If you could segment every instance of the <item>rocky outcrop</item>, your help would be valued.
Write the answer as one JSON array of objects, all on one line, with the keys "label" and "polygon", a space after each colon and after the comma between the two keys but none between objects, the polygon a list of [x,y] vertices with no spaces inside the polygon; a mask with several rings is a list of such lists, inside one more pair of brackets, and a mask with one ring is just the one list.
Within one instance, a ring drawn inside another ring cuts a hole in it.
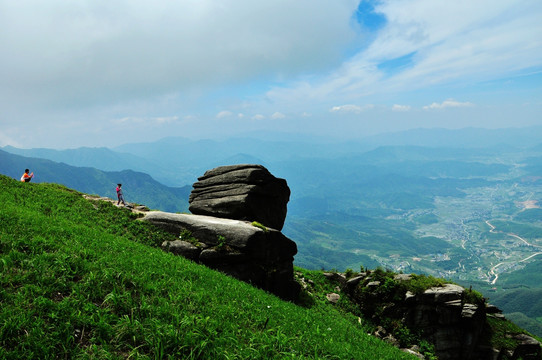
[{"label": "rocky outcrop", "polygon": [[392,277],[368,271],[343,282],[336,280],[342,286],[342,290],[358,305],[362,313],[376,324],[385,324],[392,326],[384,331],[378,331],[374,334],[391,343],[397,342],[400,347],[407,346],[401,336],[405,334],[401,326],[406,327],[413,334],[417,334],[434,345],[435,352],[439,360],[500,359],[542,359],[541,344],[532,337],[522,334],[515,334],[510,337],[515,345],[511,348],[495,348],[488,343],[491,331],[486,318],[491,317],[498,321],[506,321],[498,308],[486,304],[485,299],[476,297],[459,285],[447,284],[428,288],[424,291],[410,292],[407,283],[411,280],[411,276],[402,274]]},{"label": "rocky outcrop", "polygon": [[173,241],[167,241],[161,245],[164,249],[183,256],[214,269],[219,270],[232,276],[266,290],[284,299],[291,300],[296,300],[301,286],[293,280],[293,257],[297,252],[297,245],[279,231],[253,226],[251,222],[198,215],[165,213],[156,211],[147,213],[142,219],[178,236],[183,233],[183,238]]},{"label": "rocky outcrop", "polygon": [[216,269],[268,291],[288,300],[296,300],[301,286],[293,278],[293,257],[297,252],[297,245],[280,232],[285,220],[290,192],[285,180],[276,178],[260,165],[235,165],[219,167],[208,171],[194,184],[189,201],[192,214],[175,214],[160,212],[148,212],[142,220],[157,225],[181,238],[177,240],[163,242],[162,247],[166,250]]},{"label": "rocky outcrop", "polygon": [[193,184],[193,189],[189,198],[189,209],[191,213],[199,215],[206,215],[223,218],[250,221],[256,221],[268,227],[278,230],[282,229],[286,216],[290,190],[285,180],[274,176],[264,167],[260,165],[232,165],[218,167],[208,171]]},{"label": "rocky outcrop", "polygon": [[419,329],[435,346],[435,350],[440,359],[444,360],[451,359],[479,359],[484,358],[478,348],[480,337],[484,329],[485,321],[485,304],[473,304],[464,302],[464,293],[465,289],[460,286],[452,284],[447,284],[442,287],[433,287],[420,294],[416,295],[409,293],[405,294],[404,313],[405,324],[410,328]]},{"label": "rocky outcrop", "polygon": [[537,340],[527,335],[523,334],[519,334],[512,337],[520,343],[514,350],[510,357],[509,354],[505,354],[510,358],[513,359],[538,360],[542,358],[542,354],[541,345]]}]

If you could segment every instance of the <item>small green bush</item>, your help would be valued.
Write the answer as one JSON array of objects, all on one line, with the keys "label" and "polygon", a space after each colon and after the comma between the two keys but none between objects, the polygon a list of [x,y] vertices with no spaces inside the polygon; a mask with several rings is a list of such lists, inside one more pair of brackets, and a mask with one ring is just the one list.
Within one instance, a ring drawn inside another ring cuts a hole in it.
[{"label": "small green bush", "polygon": [[471,288],[465,290],[464,295],[464,301],[467,303],[475,304],[479,305],[485,303],[485,299],[481,293]]},{"label": "small green bush", "polygon": [[346,270],[344,274],[347,280],[348,279],[349,279],[356,275],[354,271],[352,271],[354,270],[349,268],[347,269]]},{"label": "small green bush", "polygon": [[253,226],[261,229],[265,232],[268,232],[268,228],[264,225],[256,221],[254,221],[250,224]]},{"label": "small green bush", "polygon": [[226,238],[223,236],[222,235],[218,235],[217,238],[217,244],[215,247],[218,251],[225,250],[226,242]]},{"label": "small green bush", "polygon": [[417,337],[413,334],[409,328],[402,324],[401,320],[393,320],[391,330],[393,335],[399,342],[401,347],[407,347],[417,342]]},{"label": "small green bush", "polygon": [[434,345],[423,339],[419,342],[420,352],[423,356],[424,355],[426,360],[438,360],[438,358],[435,354],[435,350]]},{"label": "small green bush", "polygon": [[411,280],[407,282],[407,290],[415,294],[421,294],[426,290],[432,287],[443,287],[446,283],[445,279],[436,278],[430,275],[428,276],[423,274],[419,275],[411,274]]},{"label": "small green bush", "polygon": [[198,239],[195,238],[189,230],[185,229],[183,229],[178,237],[182,240],[190,243],[194,245],[194,246],[201,247],[201,244]]},{"label": "small green bush", "polygon": [[510,334],[526,334],[527,332],[519,327],[513,323],[504,319],[500,319],[492,317],[487,317],[486,325],[491,329],[490,333],[493,335],[488,340],[492,347],[497,348],[509,348],[513,349],[518,345],[519,341],[510,336]]}]

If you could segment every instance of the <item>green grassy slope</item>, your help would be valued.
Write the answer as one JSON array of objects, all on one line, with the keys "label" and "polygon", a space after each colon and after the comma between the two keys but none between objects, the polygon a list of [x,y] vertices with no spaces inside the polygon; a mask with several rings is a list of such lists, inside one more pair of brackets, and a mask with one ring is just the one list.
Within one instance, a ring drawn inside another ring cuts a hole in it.
[{"label": "green grassy slope", "polygon": [[368,335],[356,318],[343,315],[331,307],[320,304],[305,308],[280,300],[276,297],[212,270],[164,252],[154,246],[170,236],[135,220],[133,213],[104,202],[91,202],[83,199],[80,194],[59,185],[24,183],[0,175],[0,359],[70,358],[77,359],[177,359],[181,358],[196,359],[404,359],[412,357]]}]

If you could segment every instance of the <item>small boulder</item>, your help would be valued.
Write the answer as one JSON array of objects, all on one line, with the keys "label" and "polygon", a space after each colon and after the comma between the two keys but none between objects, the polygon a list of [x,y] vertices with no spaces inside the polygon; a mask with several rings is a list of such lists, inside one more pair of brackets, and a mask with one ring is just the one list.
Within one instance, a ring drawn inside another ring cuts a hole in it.
[{"label": "small boulder", "polygon": [[441,287],[433,287],[427,290],[423,294],[423,298],[427,301],[438,303],[443,303],[454,300],[460,300],[465,290],[464,288],[458,285],[452,284],[446,284]]},{"label": "small boulder", "polygon": [[402,282],[400,281],[406,282],[411,280],[412,279],[412,275],[410,274],[397,274],[394,276],[394,280],[398,281]]},{"label": "small boulder", "polygon": [[519,344],[516,348],[512,357],[514,359],[537,360],[542,358],[542,350],[541,343],[532,337],[525,334],[519,334],[514,336],[514,340],[519,341]]},{"label": "small boulder", "polygon": [[164,241],[162,244],[162,248],[166,251],[172,252],[177,255],[180,255],[191,260],[197,260],[202,250],[191,243],[181,240],[176,240],[174,241]]},{"label": "small boulder", "polygon": [[336,293],[330,293],[326,295],[327,300],[330,302],[335,304],[336,303],[340,300],[340,295]]},{"label": "small boulder", "polygon": [[346,281],[346,291],[349,293],[353,293],[355,289],[361,281],[362,280],[364,279],[364,276],[356,276]]},{"label": "small boulder", "polygon": [[328,280],[333,281],[339,283],[339,285],[343,286],[346,282],[346,278],[343,274],[339,273],[332,272],[330,273],[323,273],[323,274]]}]

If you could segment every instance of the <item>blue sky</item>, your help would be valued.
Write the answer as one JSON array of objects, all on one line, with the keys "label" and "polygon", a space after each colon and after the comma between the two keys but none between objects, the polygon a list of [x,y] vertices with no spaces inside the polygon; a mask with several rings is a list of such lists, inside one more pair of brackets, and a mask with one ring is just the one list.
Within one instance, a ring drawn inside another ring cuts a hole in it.
[{"label": "blue sky", "polygon": [[68,148],[82,146],[114,146],[129,142],[150,141],[169,136],[183,136],[193,138],[216,138],[252,132],[285,132],[345,139],[360,138],[374,134],[423,127],[457,128],[466,127],[498,128],[542,125],[542,2],[538,0],[460,0],[449,2],[430,0],[361,1],[355,0],[310,0],[258,2],[245,0],[118,1],[90,0],[24,0],[18,1],[0,0],[0,146]]}]

